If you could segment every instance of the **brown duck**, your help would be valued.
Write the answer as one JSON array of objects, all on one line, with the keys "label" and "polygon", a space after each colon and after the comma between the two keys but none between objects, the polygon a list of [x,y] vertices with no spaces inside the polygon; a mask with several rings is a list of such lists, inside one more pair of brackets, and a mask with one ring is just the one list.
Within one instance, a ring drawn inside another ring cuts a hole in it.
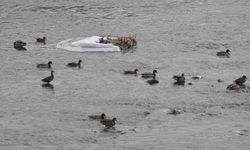
[{"label": "brown duck", "polygon": [[116,118],[111,119],[113,120],[109,119],[103,119],[99,122],[101,122],[101,124],[105,125],[106,128],[110,128],[115,126],[116,122]]},{"label": "brown duck", "polygon": [[51,75],[41,80],[43,82],[50,83],[54,78],[54,74],[53,76],[54,71],[51,71]]},{"label": "brown duck", "polygon": [[81,66],[80,65],[82,61],[83,60],[79,60],[78,63],[72,62],[73,63],[68,63],[67,66],[70,67],[77,67],[77,65],[80,69]]},{"label": "brown duck", "polygon": [[127,75],[137,75],[138,69],[133,70],[135,71],[130,70],[124,71],[124,74]]},{"label": "brown duck", "polygon": [[240,86],[244,86],[242,85],[246,82],[247,78],[244,74],[242,77],[235,80],[234,83]]}]

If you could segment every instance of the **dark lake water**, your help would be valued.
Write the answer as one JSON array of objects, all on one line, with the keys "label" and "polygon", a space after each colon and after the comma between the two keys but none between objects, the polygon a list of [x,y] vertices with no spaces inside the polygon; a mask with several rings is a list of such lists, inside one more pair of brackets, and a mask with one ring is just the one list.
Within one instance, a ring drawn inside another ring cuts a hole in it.
[{"label": "dark lake water", "polygon": [[[0,0],[0,58],[1,62],[0,73],[0,150],[80,150],[84,149],[93,150],[101,149],[114,150],[124,149],[133,150],[173,150],[196,149],[210,150],[214,149],[229,150],[250,149],[250,105],[249,80],[246,84],[247,88],[239,91],[227,91],[226,87],[243,74],[250,78],[250,0],[171,0],[153,1],[142,0],[15,0]],[[78,53],[56,48],[58,42],[72,38],[104,35],[125,36],[132,32],[137,35],[138,44],[135,50],[124,53],[119,52],[107,53]],[[158,70],[157,78],[160,83],[152,86],[139,76],[123,76],[123,70],[131,70],[139,68],[139,73]],[[92,115],[104,113],[110,118],[117,117],[116,129],[107,130],[97,121],[88,120],[88,115]],[[55,79],[51,82],[52,86],[42,86],[41,79],[50,75],[51,70],[35,68],[38,63],[45,63],[52,60],[52,67],[55,72]],[[186,83],[192,82],[192,85],[174,86],[172,76],[186,73]],[[13,48],[13,43],[16,39],[27,42],[27,51],[18,51]],[[79,60],[83,59],[82,68],[73,69],[66,67],[67,63]],[[220,58],[216,56],[216,52],[231,49],[231,58]],[[47,45],[35,44],[35,38],[47,36]],[[181,114],[177,115],[168,114],[173,109],[180,110]],[[192,80],[191,76],[201,75],[201,80]],[[218,83],[218,78],[224,82]]]}]

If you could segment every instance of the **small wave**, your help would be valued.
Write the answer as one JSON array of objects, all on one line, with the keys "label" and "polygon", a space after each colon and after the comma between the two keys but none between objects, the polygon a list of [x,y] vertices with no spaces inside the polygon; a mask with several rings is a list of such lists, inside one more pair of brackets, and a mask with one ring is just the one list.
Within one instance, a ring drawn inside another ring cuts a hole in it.
[{"label": "small wave", "polygon": [[97,36],[93,36],[91,37],[81,38],[73,39],[69,39],[62,41],[57,44],[57,48],[64,49],[69,51],[78,52],[116,52],[120,51],[120,48],[117,46],[112,45],[114,44],[105,44],[99,43],[99,39],[102,37]]}]

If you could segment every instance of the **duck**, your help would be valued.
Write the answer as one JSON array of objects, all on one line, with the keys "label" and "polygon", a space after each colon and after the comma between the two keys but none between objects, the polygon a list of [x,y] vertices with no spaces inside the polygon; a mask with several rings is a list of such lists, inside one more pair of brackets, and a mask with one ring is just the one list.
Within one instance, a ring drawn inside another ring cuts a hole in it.
[{"label": "duck", "polygon": [[180,77],[180,75],[174,75],[173,78],[174,79],[177,81],[173,84],[181,85],[184,85],[185,83],[185,76],[183,72]]},{"label": "duck", "polygon": [[230,57],[230,50],[228,49],[225,51],[223,51],[217,52],[217,56],[226,57]]},{"label": "duck", "polygon": [[124,71],[124,74],[127,75],[137,75],[138,69],[133,70],[135,71],[130,70]]},{"label": "duck", "polygon": [[37,64],[37,68],[46,68],[50,69],[51,67],[52,61],[50,61],[46,64]]},{"label": "duck", "polygon": [[142,74],[142,78],[154,78],[156,76],[157,70],[153,70],[153,73],[147,73],[149,72],[143,73]]},{"label": "duck", "polygon": [[147,83],[151,85],[158,84],[160,82],[154,78],[156,77],[153,77],[153,79],[147,81]]},{"label": "duck", "polygon": [[101,120],[106,119],[106,115],[103,113],[100,115],[92,115],[88,116],[90,119],[95,120]]},{"label": "duck", "polygon": [[44,38],[36,38],[36,43],[43,43],[45,46],[46,42],[46,37],[42,37]]},{"label": "duck", "polygon": [[176,115],[181,114],[181,111],[176,109],[170,109],[170,112],[168,114]]},{"label": "duck", "polygon": [[67,66],[70,67],[77,67],[77,65],[80,69],[80,65],[82,61],[83,60],[79,60],[78,63],[72,62],[73,63],[68,63]]},{"label": "duck", "polygon": [[24,42],[20,40],[16,41],[13,43],[14,48],[20,50],[25,50],[27,49],[23,46],[26,46],[26,42]]},{"label": "duck", "polygon": [[50,83],[54,78],[54,74],[53,76],[54,71],[52,69],[51,74],[51,75],[41,80],[43,82]]},{"label": "duck", "polygon": [[236,85],[243,86],[243,85],[246,81],[247,79],[246,75],[243,75],[243,76],[235,80],[234,82]]},{"label": "duck", "polygon": [[106,128],[110,128],[115,126],[117,119],[115,118],[111,119],[103,119],[99,122],[104,125],[105,125]]}]

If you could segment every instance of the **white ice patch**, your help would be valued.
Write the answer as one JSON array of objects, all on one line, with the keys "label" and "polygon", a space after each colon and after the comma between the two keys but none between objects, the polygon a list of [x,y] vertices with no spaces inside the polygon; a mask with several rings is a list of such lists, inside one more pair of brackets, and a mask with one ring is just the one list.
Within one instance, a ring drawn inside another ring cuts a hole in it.
[{"label": "white ice patch", "polygon": [[80,38],[74,39],[70,39],[62,41],[57,44],[57,48],[65,49],[65,50],[77,52],[116,52],[120,51],[120,49],[119,47],[112,44],[107,44],[99,43],[99,39],[102,37],[96,36],[91,36],[93,37]]}]

